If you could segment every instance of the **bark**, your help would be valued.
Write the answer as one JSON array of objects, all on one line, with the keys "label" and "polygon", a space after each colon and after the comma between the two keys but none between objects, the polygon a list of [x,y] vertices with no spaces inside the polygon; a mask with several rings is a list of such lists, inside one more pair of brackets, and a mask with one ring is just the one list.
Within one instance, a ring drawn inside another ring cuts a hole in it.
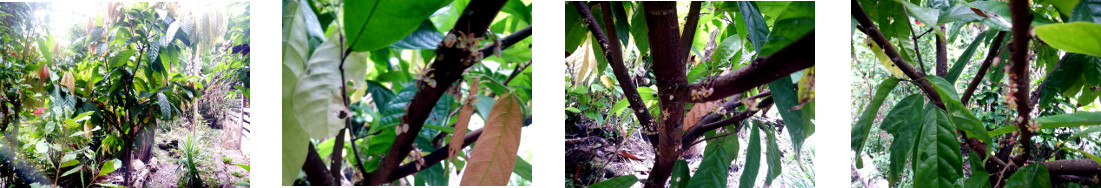
[{"label": "bark", "polygon": [[[407,126],[409,133],[397,135],[390,149],[385,156],[377,170],[368,177],[367,185],[380,185],[388,182],[389,176],[408,154],[412,149],[412,143],[421,129],[424,122],[428,117],[429,113],[439,99],[454,82],[461,79],[466,68],[477,62],[462,62],[462,57],[473,55],[485,55],[483,54],[473,54],[467,49],[454,48],[441,45],[436,51],[437,59],[432,63],[431,68],[426,75],[435,75],[425,79],[432,79],[437,83],[433,86],[424,81],[417,81],[417,85],[420,89],[414,96],[407,107],[407,114],[402,119],[400,126]],[[464,15],[460,17],[456,23],[456,27],[449,32],[457,34],[471,35],[476,38],[480,38],[484,36],[486,30],[507,1],[503,0],[489,0],[487,1],[474,1],[464,9]]]},{"label": "bark", "polygon": [[678,157],[682,133],[680,129],[685,111],[683,101],[674,100],[676,88],[686,83],[686,74],[684,68],[686,58],[679,53],[682,49],[678,31],[679,26],[675,2],[644,2],[643,6],[650,41],[667,41],[653,44],[651,49],[653,58],[654,73],[657,81],[658,94],[661,113],[661,120],[658,125],[659,145],[654,167],[645,184],[647,188],[663,187],[671,174],[672,166]]},{"label": "bark", "polygon": [[[787,76],[792,73],[814,66],[814,56],[809,54],[814,54],[814,47],[815,33],[812,31],[773,54],[766,57],[759,57],[750,64],[721,76],[713,80],[690,84],[685,87],[679,87],[675,88],[675,99],[682,102],[703,102],[717,100],[736,94],[744,92],[777,79]],[[692,92],[710,90],[714,90],[710,95],[693,98]]]},{"label": "bark", "polygon": [[1030,118],[1031,106],[1028,102],[1029,97],[1029,93],[1028,50],[1029,45],[1032,15],[1027,0],[1010,0],[1009,5],[1013,20],[1013,26],[1011,30],[1013,33],[1013,43],[1010,50],[1011,59],[1013,63],[1009,75],[1011,81],[1010,85],[1013,97],[1009,100],[1014,100],[1018,115],[1015,123],[1020,131],[1019,143],[1022,149],[1023,153],[1014,158],[1015,164],[1023,164],[1028,160],[1032,147],[1031,137],[1033,134],[1030,130]]},{"label": "bark", "polygon": [[330,167],[330,172],[333,178],[338,180],[343,179],[341,175],[341,171],[343,162],[343,152],[345,136],[346,129],[340,129],[337,136],[330,139],[336,139],[334,145],[333,150],[331,153],[330,158],[331,162]]},{"label": "bark", "polygon": [[946,40],[943,35],[936,34],[936,44],[936,75],[943,78],[947,76],[948,67],[948,63],[946,44]]},{"label": "bark", "polygon": [[1049,173],[1052,177],[1059,175],[1072,175],[1090,177],[1094,177],[1101,176],[1101,165],[1094,161],[1090,159],[1068,159],[1066,160],[1058,160],[1046,162],[1042,162],[1048,169]]},{"label": "bark", "polygon": [[997,33],[994,40],[989,47],[987,55],[979,69],[976,75],[969,84],[961,98],[961,103],[965,105],[968,104],[969,100],[973,95],[975,90],[984,77],[987,72],[994,61],[1000,53],[1001,46],[1003,40],[1006,33],[1005,30]]},{"label": "bark", "polygon": [[588,7],[583,2],[575,1],[575,6],[587,24],[587,26],[590,30],[603,50],[604,56],[612,67],[615,77],[622,89],[625,97],[630,105],[632,111],[638,119],[644,130],[645,135],[649,138],[650,145],[656,148],[659,139],[655,133],[656,126],[652,116],[641,99],[640,95],[637,90],[637,86],[629,75],[622,59],[622,52],[618,40],[614,40],[618,37],[613,24],[607,24],[612,23],[612,16],[606,2],[601,2],[603,15],[604,23],[609,25],[604,27],[606,31],[602,31],[600,26],[596,21]]},{"label": "bark", "polygon": [[330,173],[328,169],[326,169],[322,159],[317,153],[316,149],[312,143],[308,144],[308,149],[306,159],[302,169],[305,174],[306,180],[315,185],[338,185],[334,178]]},{"label": "bark", "polygon": [[[394,181],[406,176],[414,174],[422,170],[435,165],[439,163],[443,160],[453,156],[448,156],[448,155],[450,144],[441,147],[437,150],[424,157],[423,156],[424,166],[418,168],[416,163],[405,164],[397,168],[394,173],[392,173],[388,179],[388,181]],[[464,141],[462,147],[466,147],[474,143],[479,138],[482,133],[483,129],[478,129],[470,132],[464,137]]]}]

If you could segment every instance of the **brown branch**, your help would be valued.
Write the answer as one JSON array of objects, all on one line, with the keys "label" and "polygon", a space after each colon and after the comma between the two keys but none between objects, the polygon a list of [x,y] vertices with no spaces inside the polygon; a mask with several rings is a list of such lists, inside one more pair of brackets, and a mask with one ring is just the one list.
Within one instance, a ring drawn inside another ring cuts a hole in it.
[{"label": "brown branch", "polygon": [[1063,182],[1072,182],[1082,184],[1096,184],[1101,183],[1098,179],[1090,177],[1086,177],[1073,175],[1051,175],[1050,177],[1052,182],[1058,183]]},{"label": "brown branch", "polygon": [[319,185],[338,185],[334,178],[330,173],[328,169],[325,168],[325,164],[312,143],[308,143],[308,149],[306,159],[303,165],[302,169],[305,173],[306,180],[312,184]]},{"label": "brown branch", "polygon": [[[741,128],[740,122],[758,112],[758,110],[747,110],[747,111],[736,113],[729,118],[724,120],[712,122],[706,124],[698,125],[692,129],[688,130],[686,134],[682,138],[682,143],[687,143],[693,141],[697,139],[705,133],[712,130],[732,124],[736,124],[735,133]],[[770,106],[773,102],[772,97],[764,98],[760,103],[758,103],[759,109],[764,109],[760,107]],[[689,144],[682,144],[682,148],[686,149],[692,145]]]},{"label": "brown branch", "polygon": [[973,95],[975,90],[984,77],[990,67],[994,61],[1000,53],[1001,45],[1003,39],[1006,33],[1005,31],[1000,31],[996,35],[994,40],[989,47],[987,55],[979,69],[976,75],[969,84],[961,98],[961,102],[966,106]]},{"label": "brown branch", "polygon": [[502,84],[507,85],[509,84],[511,80],[512,80],[522,72],[527,69],[527,67],[531,65],[532,61],[529,60],[528,62],[518,65],[513,71],[506,79]]},{"label": "brown branch", "polygon": [[649,41],[661,41],[663,42],[652,43],[653,69],[656,79],[660,109],[662,117],[657,130],[659,137],[657,155],[653,169],[644,185],[648,188],[663,187],[670,176],[673,164],[678,159],[681,134],[680,128],[685,113],[684,102],[674,99],[677,88],[686,83],[686,74],[684,68],[686,58],[679,53],[682,48],[680,40],[679,27],[675,2],[643,2],[644,15],[647,25]]},{"label": "brown branch", "polygon": [[[583,17],[593,35],[603,50],[604,56],[612,67],[613,72],[623,91],[625,97],[630,105],[632,111],[642,125],[652,147],[656,148],[659,139],[653,132],[656,127],[655,122],[649,111],[641,99],[640,95],[637,90],[637,86],[628,74],[628,71],[622,61],[622,53],[618,40],[612,40],[618,37],[614,27],[610,24],[604,27],[606,31],[602,30],[589,9],[583,2],[575,1],[575,6],[577,10]],[[607,2],[601,2],[604,21],[605,24],[612,23],[612,16]]]},{"label": "brown branch", "polygon": [[[394,181],[403,177],[414,174],[420,171],[435,165],[439,163],[443,160],[449,158],[448,155],[450,144],[441,147],[428,155],[423,157],[424,166],[418,168],[416,162],[403,165],[397,168],[394,173],[391,174],[387,181]],[[479,138],[483,131],[483,129],[478,129],[467,133],[467,134],[464,138],[463,146],[464,148],[474,143]]]},{"label": "brown branch", "polygon": [[[1040,97],[1046,91],[1042,88],[1044,88],[1046,84],[1048,84],[1050,79],[1045,79],[1036,87],[1037,89],[1032,92],[1030,97],[1029,104],[1038,106],[1039,105],[1038,101]],[[1054,67],[1049,70],[1053,72],[1053,71],[1058,69],[1065,60],[1066,60],[1070,53],[1067,53],[1058,61]],[[1051,72],[1049,72],[1049,76],[1050,74]]]},{"label": "brown branch", "polygon": [[1028,50],[1029,45],[1032,15],[1027,0],[1010,0],[1009,5],[1013,19],[1012,24],[1013,40],[1010,51],[1011,59],[1013,63],[1009,75],[1011,81],[1010,85],[1013,97],[1009,99],[1015,101],[1018,113],[1015,123],[1020,131],[1019,143],[1023,152],[1014,159],[1015,164],[1023,164],[1028,160],[1032,146],[1031,137],[1033,133],[1029,130],[1030,124],[1030,118],[1031,106],[1028,102],[1029,98],[1029,93]]},{"label": "brown branch", "polygon": [[334,179],[338,180],[343,179],[341,175],[342,170],[343,158],[343,153],[344,139],[347,129],[340,129],[337,136],[330,139],[336,139],[334,145],[333,150],[330,155],[331,162],[329,171]]},{"label": "brown branch", "polygon": [[[755,87],[765,84],[782,77],[785,77],[794,72],[814,66],[814,46],[815,32],[811,31],[800,38],[771,55],[767,57],[759,57],[750,64],[721,76],[714,80],[691,84],[686,87],[678,87],[675,91],[675,97],[678,101],[687,102],[703,102],[717,100],[739,93],[747,91]],[[693,93],[701,91],[713,91],[708,95],[701,95],[698,97],[693,97]]]},{"label": "brown branch", "polygon": [[[528,26],[505,37],[501,38],[501,45],[500,49],[502,50],[506,49],[510,47],[516,43],[527,38],[531,36],[532,28],[531,24]],[[485,57],[491,56],[495,54],[495,49],[498,44],[491,44],[487,46],[480,49],[480,51],[483,55]]]},{"label": "brown branch", "polygon": [[[936,49],[936,75],[943,78],[947,76],[948,69],[947,62],[948,62],[946,44],[946,40],[943,35],[937,34],[935,35]],[[936,28],[936,26],[933,27]],[[915,43],[916,45],[916,40]]]},{"label": "brown branch", "polygon": [[[921,34],[920,36],[916,35],[911,23],[911,21],[907,17],[906,23],[911,32],[911,35],[915,51],[915,55],[917,56],[918,63],[920,67],[920,71],[925,72],[926,68],[923,62],[923,58],[918,43],[918,39],[933,29],[932,27],[926,32]],[[907,8],[903,8],[904,14],[909,15]]]},{"label": "brown branch", "polygon": [[688,16],[685,23],[685,27],[682,32],[681,37],[681,49],[680,53],[681,57],[690,57],[689,53],[691,50],[697,28],[700,15],[700,11],[702,2],[700,1],[692,1],[690,5]]},{"label": "brown branch", "polygon": [[[408,130],[406,134],[399,134],[396,138],[379,166],[368,178],[367,185],[380,185],[388,182],[389,176],[408,154],[412,149],[412,144],[426,119],[438,100],[454,82],[462,78],[464,70],[476,62],[464,62],[463,57],[481,55],[468,50],[441,44],[436,51],[437,57],[426,75],[435,75],[417,82],[418,91],[411,100],[399,126],[404,126]],[[463,16],[459,18],[454,27],[450,32],[454,34],[469,35],[475,38],[483,38],[485,31],[503,7],[505,0],[488,0],[486,1],[474,1],[465,8]],[[428,80],[436,83],[430,85]]]}]

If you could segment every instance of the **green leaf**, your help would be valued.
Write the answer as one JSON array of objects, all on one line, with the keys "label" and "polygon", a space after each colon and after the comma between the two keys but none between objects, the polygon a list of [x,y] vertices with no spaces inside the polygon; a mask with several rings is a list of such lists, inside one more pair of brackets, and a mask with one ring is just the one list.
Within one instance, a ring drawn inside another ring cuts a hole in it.
[{"label": "green leaf", "polygon": [[[1101,23],[1101,0],[1082,0],[1078,2],[1077,6],[1071,5],[1069,6],[1073,6],[1073,10],[1070,14],[1069,22],[1080,22],[1078,21],[1086,22]],[[1066,7],[1067,5],[1060,6],[1057,3],[1056,6],[1062,13],[1065,9],[1071,9]]]},{"label": "green leaf", "polygon": [[[973,40],[965,50],[962,55],[958,58],[949,71],[945,78],[949,83],[955,83],[965,67],[970,62],[973,55],[978,46],[992,36],[991,34],[995,33],[994,29],[982,33]],[[970,11],[970,9],[967,10]]]},{"label": "green leaf", "polygon": [[941,110],[928,103],[925,109],[924,121],[920,133],[918,137],[914,155],[914,179],[915,187],[950,187],[963,175],[962,170],[962,163],[959,145],[955,132],[955,128],[949,121],[949,117]]},{"label": "green leaf", "polygon": [[443,40],[444,36],[439,32],[431,22],[426,20],[426,21],[421,23],[419,27],[411,33],[400,40],[390,45],[391,48],[408,49],[436,49],[436,46]]},{"label": "green leaf", "polygon": [[1064,127],[1078,126],[1087,125],[1096,125],[1101,124],[1101,110],[1096,112],[1079,112],[1066,114],[1062,114],[1042,117],[1036,119],[1035,122],[1039,124],[1041,129]]},{"label": "green leaf", "polygon": [[102,165],[98,174],[98,176],[102,176],[117,170],[117,169],[121,168],[122,162],[118,159],[112,159],[114,160],[109,160],[104,162]]},{"label": "green leaf", "polygon": [[730,63],[732,58],[737,54],[741,52],[742,48],[744,45],[742,40],[736,34],[725,39],[719,44],[717,49],[715,49],[714,54],[712,58],[716,66],[726,65]]},{"label": "green leaf", "polygon": [[769,28],[756,5],[752,2],[737,2],[739,7],[740,12],[744,19],[747,29],[749,29],[748,34],[750,41],[757,52],[761,51],[769,35]]},{"label": "green leaf", "polygon": [[1047,188],[1052,187],[1048,170],[1042,163],[1034,163],[1020,168],[1019,170],[1012,175],[1006,180],[1006,187],[1015,187],[1022,188],[1026,187],[1035,188]]},{"label": "green leaf", "polygon": [[[610,2],[609,5],[611,5],[610,9],[613,14],[615,27],[616,29],[616,33],[620,41],[620,44],[625,46],[628,45],[630,36],[629,34],[630,30],[630,26],[626,15],[625,10],[622,6],[621,2]],[[511,0],[514,1],[521,1],[519,0]]]},{"label": "green leaf", "polygon": [[739,179],[739,187],[754,187],[760,166],[761,156],[760,134],[758,128],[758,124],[752,123],[745,127],[751,131],[748,146],[747,146],[744,169],[741,170],[742,174]]},{"label": "green leaf", "polygon": [[940,13],[940,9],[928,8],[919,6],[912,3],[908,1],[902,0],[895,0],[895,2],[898,2],[904,5],[908,11],[910,15],[919,21],[927,25],[938,25],[938,21]]},{"label": "green leaf", "polygon": [[1085,54],[1095,56],[1101,56],[1101,36],[1096,35],[1096,31],[1101,30],[1101,24],[1084,22],[1075,22],[1073,23],[1066,23],[1042,25],[1034,27],[1034,33],[1046,43],[1054,47],[1068,52]]},{"label": "green leaf", "polygon": [[[670,188],[687,188],[691,179],[690,172],[688,168],[686,160],[677,160],[673,167],[673,171],[672,178],[670,181]],[[703,167],[702,165],[699,167]]]},{"label": "green leaf", "polygon": [[[965,180],[964,187],[975,188],[988,188],[992,186],[989,182],[989,178],[990,174],[984,170],[972,170],[972,175]],[[985,161],[979,160],[979,156],[973,151],[969,151],[969,161],[972,169],[985,169],[983,165]]]},{"label": "green leaf", "polygon": [[[808,116],[808,112],[812,111],[814,108],[805,108],[795,111],[789,110],[793,107],[799,104],[796,89],[789,76],[785,76],[773,81],[768,84],[776,107],[784,121],[784,124],[792,140],[792,142],[797,157],[805,138],[814,133],[809,131],[813,129],[814,125],[810,120],[813,116]],[[797,72],[796,74],[802,74]]]},{"label": "green leaf", "polygon": [[1070,148],[1065,146],[1060,149],[1077,152],[1082,154],[1086,156],[1092,160],[1099,164],[1101,164],[1101,157],[1099,157],[1090,153],[1080,150],[1074,148]]},{"label": "green leaf", "polygon": [[782,171],[780,156],[781,154],[778,148],[777,143],[777,139],[772,129],[773,128],[766,128],[765,130],[767,137],[767,148],[766,153],[768,166],[768,170],[766,176],[765,187],[770,187],[772,181],[776,179],[780,175]]},{"label": "green leaf", "polygon": [[895,141],[890,144],[890,162],[888,166],[888,174],[887,178],[890,186],[896,185],[912,153],[918,132],[921,128],[924,99],[922,95],[918,94],[913,94],[904,98],[895,104],[893,108],[882,121],[881,128],[892,135]]},{"label": "green leaf", "polygon": [[59,164],[58,168],[63,168],[73,166],[77,164],[79,164],[80,161],[75,159],[76,158],[76,154],[74,153],[68,153],[64,155],[61,160],[62,161],[61,164]]},{"label": "green leaf", "polygon": [[531,7],[527,5],[526,6],[522,0],[509,0],[502,9],[501,11],[520,18],[523,21],[528,24],[532,23]]},{"label": "green leaf", "polygon": [[437,164],[427,168],[425,168],[415,174],[415,180],[414,185],[419,186],[444,186],[448,185],[449,178],[448,177],[449,174],[445,172],[443,166],[445,165],[441,163],[442,164]]},{"label": "green leaf", "polygon": [[575,113],[580,113],[581,111],[581,110],[574,107],[568,107],[564,110]]},{"label": "green leaf", "polygon": [[126,64],[136,51],[136,50],[131,49],[119,52],[112,56],[110,60],[109,61],[110,67],[118,67]]},{"label": "green leaf", "polygon": [[[614,104],[611,112],[613,112],[618,116],[622,116],[623,112],[629,107],[629,103],[626,98],[625,98],[618,101]],[[567,110],[571,110],[568,107]],[[578,110],[575,107],[574,110]]]},{"label": "green leaf", "polygon": [[1065,91],[1070,90],[1075,83],[1082,77],[1084,67],[1082,66],[1090,62],[1098,63],[1098,57],[1074,53],[1068,53],[1065,57],[1064,61],[1054,68],[1055,70],[1048,74],[1040,91],[1039,106],[1049,106],[1056,94]]},{"label": "green leaf", "polygon": [[768,37],[759,51],[758,56],[762,57],[767,56],[785,47],[814,29],[813,25],[815,25],[814,12],[815,7],[813,1],[796,1],[789,4],[782,14],[780,14],[773,26],[773,29],[768,33]]},{"label": "green leaf", "polygon": [[889,77],[879,84],[870,103],[869,102],[859,119],[852,127],[851,132],[851,149],[856,152],[855,156],[860,156],[864,147],[865,142],[871,129],[872,124],[876,117],[883,102],[887,96],[897,85],[899,81],[898,79]]},{"label": "green leaf", "polygon": [[[585,40],[589,32],[588,28],[585,25],[583,19],[578,12],[576,7],[575,7],[574,3],[567,2],[565,6],[565,47],[567,52],[573,53]],[[642,35],[634,34],[637,36],[646,36]]]},{"label": "green leaf", "polygon": [[350,49],[357,52],[370,51],[390,45],[413,32],[418,26],[422,22],[438,9],[449,4],[451,0],[427,0],[416,3],[410,3],[398,1],[366,0],[362,1],[347,1],[343,7],[344,29]]},{"label": "green leaf", "polygon": [[[708,142],[704,152],[704,157],[701,162],[699,167],[696,171],[695,176],[688,181],[687,187],[727,187],[727,178],[730,172],[729,168],[733,160],[737,158],[737,154],[739,149],[739,144],[736,135],[731,135],[716,139]],[[775,144],[769,145],[774,146]]]},{"label": "green leaf", "polygon": [[[293,184],[304,164],[310,142],[310,137],[295,118],[295,110],[293,102],[290,97],[285,96],[282,100],[282,148],[282,185],[287,186]],[[283,90],[293,90],[293,88],[283,87]],[[287,71],[283,71],[285,81]]]},{"label": "green leaf", "polygon": [[1101,126],[1094,126],[1088,129],[1076,132],[1075,134],[1070,137],[1069,137],[1065,140],[1072,140],[1079,137],[1086,136],[1089,134],[1099,132],[1101,132]]},{"label": "green leaf", "polygon": [[1000,1],[974,1],[967,5],[970,7],[975,8],[985,12],[989,16],[981,20],[981,22],[987,25],[996,30],[1001,31],[1009,31],[1011,27],[1011,15],[1006,2]]},{"label": "green leaf", "polygon": [[469,3],[469,1],[461,0],[453,1],[449,6],[445,7],[446,11],[437,14],[431,18],[432,21],[435,25],[439,32],[445,32],[451,30],[454,26],[458,19],[462,14],[464,10]]},{"label": "green leaf", "polygon": [[521,157],[517,156],[516,163],[512,172],[518,175],[525,180],[530,181],[532,181],[532,165]]},{"label": "green leaf", "polygon": [[593,184],[588,187],[593,188],[627,188],[632,186],[638,182],[638,178],[633,175],[624,175]]},{"label": "green leaf", "polygon": [[[634,7],[633,13],[631,17],[630,25],[633,25],[635,27],[631,27],[630,31],[633,36],[636,46],[640,53],[645,54],[649,53],[649,44],[647,24],[644,16],[642,6],[640,5]],[[572,5],[572,3],[568,3],[567,12],[569,12]],[[567,42],[567,48],[570,48],[571,46]],[[569,36],[567,32],[567,41]],[[576,14],[576,10],[572,12]]]},{"label": "green leaf", "polygon": [[946,80],[940,77],[934,76],[927,76],[926,78],[933,83],[935,89],[937,89],[938,93],[943,100],[944,98],[953,99],[958,101],[960,97],[954,85]]}]

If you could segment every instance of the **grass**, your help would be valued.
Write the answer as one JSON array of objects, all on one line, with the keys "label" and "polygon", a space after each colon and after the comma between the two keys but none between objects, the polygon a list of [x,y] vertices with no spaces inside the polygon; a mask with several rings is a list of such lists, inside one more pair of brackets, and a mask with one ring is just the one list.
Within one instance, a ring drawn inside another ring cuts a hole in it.
[{"label": "grass", "polygon": [[222,159],[222,161],[226,164],[231,164],[233,160],[233,159],[227,156],[223,156]]}]

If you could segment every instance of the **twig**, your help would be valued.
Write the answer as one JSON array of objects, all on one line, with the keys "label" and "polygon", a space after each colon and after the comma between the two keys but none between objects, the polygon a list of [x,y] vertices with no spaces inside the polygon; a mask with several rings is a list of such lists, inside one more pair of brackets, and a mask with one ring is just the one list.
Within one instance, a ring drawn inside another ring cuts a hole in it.
[{"label": "twig", "polygon": [[988,51],[987,56],[981,65],[976,75],[969,84],[961,98],[961,102],[966,106],[969,100],[973,95],[974,92],[978,85],[982,80],[996,57],[1000,54],[1001,44],[1003,39],[1006,32],[1004,31],[999,31],[996,36]]},{"label": "twig", "polygon": [[[814,57],[807,54],[814,54],[814,48],[815,32],[811,31],[773,54],[766,57],[759,57],[750,64],[724,75],[720,76],[714,80],[689,84],[676,90],[675,98],[679,101],[686,102],[703,102],[717,100],[735,94],[744,92],[761,85],[766,84],[781,77],[785,77],[794,72],[814,66]],[[706,95],[699,93],[703,91]]]}]

